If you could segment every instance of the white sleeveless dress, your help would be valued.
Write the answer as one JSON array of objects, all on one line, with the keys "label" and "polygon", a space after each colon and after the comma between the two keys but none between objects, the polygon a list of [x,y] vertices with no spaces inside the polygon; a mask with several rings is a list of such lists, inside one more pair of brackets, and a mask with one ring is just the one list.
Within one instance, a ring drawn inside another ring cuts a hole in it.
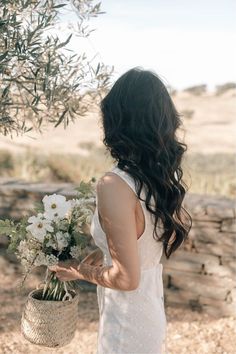
[{"label": "white sleeveless dress", "polygon": [[[153,223],[151,219],[151,214],[146,208],[144,201],[140,201],[145,217],[145,231],[137,241],[141,267],[141,276],[140,283],[137,289],[129,291],[123,291],[97,285],[97,296],[99,311],[99,323],[97,341],[97,354],[167,354],[166,341],[166,328],[167,324],[164,305],[162,272],[163,266],[160,260],[163,250],[163,244],[154,240],[152,235],[153,227]],[[98,215],[98,210],[96,206],[91,225],[90,231],[96,245],[102,250],[104,255],[103,262],[104,265],[112,265],[112,259],[109,250],[106,235],[101,227]],[[121,170],[118,166],[114,166],[110,171],[120,176],[132,189],[136,195],[134,180],[126,171]],[[144,198],[144,193],[142,189],[141,197]]]}]

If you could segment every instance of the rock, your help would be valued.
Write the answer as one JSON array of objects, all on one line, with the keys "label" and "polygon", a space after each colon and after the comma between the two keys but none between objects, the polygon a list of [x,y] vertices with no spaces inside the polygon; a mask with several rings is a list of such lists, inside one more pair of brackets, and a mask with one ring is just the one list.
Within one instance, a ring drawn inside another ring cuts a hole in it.
[{"label": "rock", "polygon": [[175,304],[181,304],[185,303],[190,306],[190,302],[193,301],[198,301],[199,297],[199,295],[193,292],[189,291],[181,290],[177,290],[165,289],[165,302],[172,305]]},{"label": "rock", "polygon": [[169,277],[169,287],[181,291],[186,290],[184,291],[189,291],[195,294],[195,295],[199,295],[203,294],[206,296],[212,297],[214,299],[224,300],[228,291],[234,287],[234,283],[233,279],[223,277],[219,279],[216,275],[216,277],[209,275],[198,274],[190,273],[184,273],[180,271],[174,270],[176,271],[167,271],[164,273],[165,277]]},{"label": "rock", "polygon": [[205,274],[207,274],[212,275],[220,277],[227,277],[232,278],[236,276],[236,269],[230,266],[219,265],[212,263],[209,261],[207,264],[206,262],[204,266]]},{"label": "rock", "polygon": [[232,233],[236,233],[236,219],[227,219],[222,221],[221,230],[221,231],[225,232],[224,231]]},{"label": "rock", "polygon": [[207,220],[197,219],[193,219],[192,226],[193,230],[195,228],[200,229],[204,229],[208,230],[213,228],[216,229],[220,230],[221,223],[219,221]]},{"label": "rock", "polygon": [[207,297],[204,295],[200,295],[199,300],[201,304],[202,308],[202,310],[214,316],[223,316],[221,315],[228,316],[236,316],[236,304],[234,303],[227,303],[224,301],[217,300],[213,298],[209,297]]},{"label": "rock", "polygon": [[232,233],[226,232],[222,232],[219,230],[214,229],[216,228],[193,228],[190,233],[192,238],[197,241],[208,243],[209,242],[211,243],[226,244],[232,247],[235,245],[236,241],[236,235]]},{"label": "rock", "polygon": [[223,240],[222,243],[216,243],[218,244],[207,242],[209,243],[205,243],[202,241],[194,240],[194,245],[198,253],[203,253],[211,255],[225,256],[226,255],[229,257],[233,258],[235,255],[235,248],[227,244],[224,244]]},{"label": "rock", "polygon": [[227,199],[226,201],[221,201],[221,203],[217,202],[210,204],[206,207],[206,211],[208,216],[217,217],[221,218],[219,219],[226,218],[234,218],[235,214],[235,202]]},{"label": "rock", "polygon": [[165,260],[162,262],[164,266],[165,271],[168,271],[172,269],[175,270],[179,270],[189,272],[197,273],[201,273],[203,269],[203,265],[210,264],[208,263],[218,266],[220,261],[219,257],[214,255],[196,253],[179,250],[179,251],[175,252],[172,257],[168,260]]}]

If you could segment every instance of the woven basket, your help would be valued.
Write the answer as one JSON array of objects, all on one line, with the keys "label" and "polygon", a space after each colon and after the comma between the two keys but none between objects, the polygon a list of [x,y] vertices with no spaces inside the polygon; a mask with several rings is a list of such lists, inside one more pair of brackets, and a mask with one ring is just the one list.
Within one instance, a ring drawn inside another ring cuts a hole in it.
[{"label": "woven basket", "polygon": [[27,299],[22,315],[21,322],[21,332],[27,340],[34,344],[50,347],[60,347],[69,343],[73,338],[75,333],[78,316],[78,306],[79,294],[74,294],[72,300],[60,301],[50,301],[40,300],[40,296],[42,292],[42,289],[37,289],[30,292]]}]

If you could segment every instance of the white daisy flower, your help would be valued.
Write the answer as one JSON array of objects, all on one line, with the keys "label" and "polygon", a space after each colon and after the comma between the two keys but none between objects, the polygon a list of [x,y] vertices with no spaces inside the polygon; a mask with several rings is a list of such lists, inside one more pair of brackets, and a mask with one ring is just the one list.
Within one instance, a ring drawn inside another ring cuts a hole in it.
[{"label": "white daisy flower", "polygon": [[45,235],[46,237],[47,232],[53,232],[53,228],[51,225],[51,221],[49,220],[43,219],[43,215],[40,213],[36,216],[31,216],[28,220],[29,223],[32,223],[26,227],[26,230],[30,232],[38,241],[43,242],[44,240]]},{"label": "white daisy flower", "polygon": [[45,211],[44,214],[45,217],[51,220],[57,220],[66,216],[66,214],[70,211],[71,205],[70,201],[66,201],[66,200],[65,196],[56,194],[54,192],[54,194],[47,196],[49,195],[44,196],[43,201]]},{"label": "white daisy flower", "polygon": [[28,220],[29,223],[34,223],[35,219],[35,218],[40,219],[44,219],[44,217],[42,213],[38,213],[36,217],[34,216],[29,217]]}]

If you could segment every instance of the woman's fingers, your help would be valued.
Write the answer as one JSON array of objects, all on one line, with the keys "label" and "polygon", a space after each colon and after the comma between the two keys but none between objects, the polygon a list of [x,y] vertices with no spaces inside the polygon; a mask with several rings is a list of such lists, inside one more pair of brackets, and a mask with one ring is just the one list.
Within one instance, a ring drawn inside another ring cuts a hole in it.
[{"label": "woman's fingers", "polygon": [[54,266],[48,266],[48,269],[51,271],[57,272],[58,266],[56,265],[52,265]]}]

